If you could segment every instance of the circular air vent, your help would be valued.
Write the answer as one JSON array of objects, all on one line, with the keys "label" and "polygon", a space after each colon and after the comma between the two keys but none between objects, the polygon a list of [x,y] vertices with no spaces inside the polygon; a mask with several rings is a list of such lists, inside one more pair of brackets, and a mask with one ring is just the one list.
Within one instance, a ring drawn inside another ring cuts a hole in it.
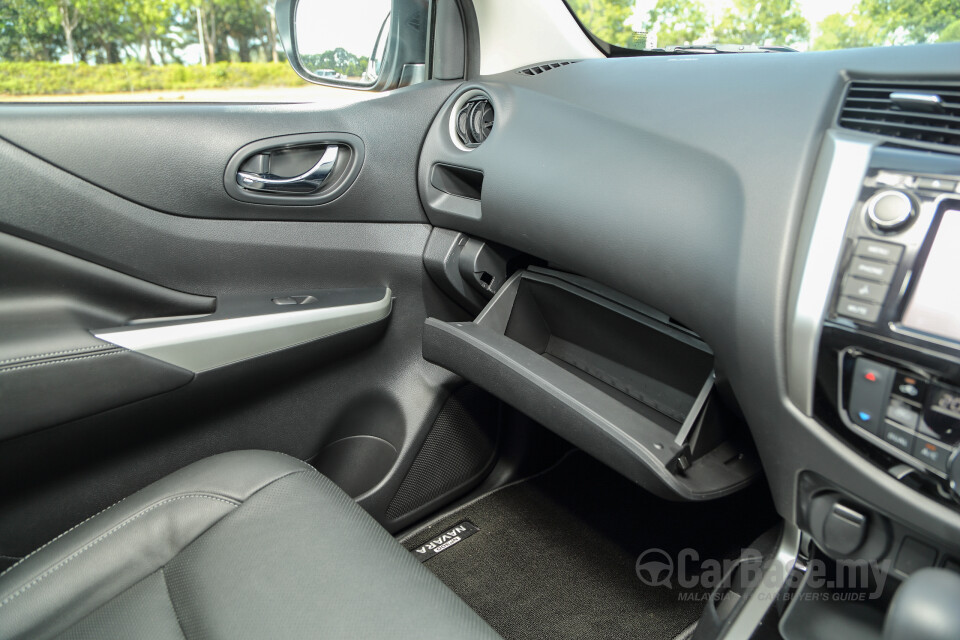
[{"label": "circular air vent", "polygon": [[453,116],[452,129],[459,146],[468,150],[479,146],[491,133],[495,118],[494,109],[488,96],[478,91],[472,91],[462,96],[457,102]]}]

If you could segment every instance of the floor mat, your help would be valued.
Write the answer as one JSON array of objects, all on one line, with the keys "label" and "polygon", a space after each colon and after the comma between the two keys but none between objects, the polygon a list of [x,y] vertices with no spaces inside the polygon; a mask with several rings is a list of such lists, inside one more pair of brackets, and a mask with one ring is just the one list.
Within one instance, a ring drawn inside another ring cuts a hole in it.
[{"label": "floor mat", "polygon": [[468,524],[466,534],[424,563],[508,640],[535,638],[672,639],[697,619],[705,603],[703,589],[647,585],[637,577],[637,557],[651,549],[662,549],[672,559],[685,547],[695,550],[700,560],[732,558],[777,520],[764,487],[750,488],[732,497],[706,503],[675,503],[658,499],[579,451],[545,474],[501,490],[465,506],[405,538],[404,545],[411,551],[448,544],[450,539],[439,539],[444,532],[467,520],[479,529],[474,533]]}]

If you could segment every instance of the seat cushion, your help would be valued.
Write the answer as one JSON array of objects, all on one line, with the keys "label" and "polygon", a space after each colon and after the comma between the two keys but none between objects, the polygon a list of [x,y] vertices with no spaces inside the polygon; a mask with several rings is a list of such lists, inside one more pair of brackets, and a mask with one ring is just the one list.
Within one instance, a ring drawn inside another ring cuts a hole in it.
[{"label": "seat cushion", "polygon": [[241,451],[210,457],[178,471],[83,522],[0,574],[0,638],[31,637],[107,638],[111,637],[196,638],[498,638],[494,631],[339,488],[307,464],[282,454],[259,451]]}]

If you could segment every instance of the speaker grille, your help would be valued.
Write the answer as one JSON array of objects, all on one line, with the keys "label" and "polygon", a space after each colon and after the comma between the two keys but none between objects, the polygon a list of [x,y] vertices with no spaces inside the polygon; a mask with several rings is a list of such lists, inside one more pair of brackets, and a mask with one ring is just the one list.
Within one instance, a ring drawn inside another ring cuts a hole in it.
[{"label": "speaker grille", "polygon": [[480,477],[493,461],[499,429],[499,401],[474,385],[465,385],[447,400],[386,512],[387,518],[394,520],[446,495],[454,493]]}]

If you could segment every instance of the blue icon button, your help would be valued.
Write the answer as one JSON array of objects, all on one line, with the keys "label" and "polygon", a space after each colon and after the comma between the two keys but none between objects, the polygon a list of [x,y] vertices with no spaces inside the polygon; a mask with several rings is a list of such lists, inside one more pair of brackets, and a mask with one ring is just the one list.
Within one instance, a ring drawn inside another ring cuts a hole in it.
[{"label": "blue icon button", "polygon": [[858,415],[861,421],[865,422],[869,422],[870,421],[872,417],[869,413],[863,411],[859,411]]}]

